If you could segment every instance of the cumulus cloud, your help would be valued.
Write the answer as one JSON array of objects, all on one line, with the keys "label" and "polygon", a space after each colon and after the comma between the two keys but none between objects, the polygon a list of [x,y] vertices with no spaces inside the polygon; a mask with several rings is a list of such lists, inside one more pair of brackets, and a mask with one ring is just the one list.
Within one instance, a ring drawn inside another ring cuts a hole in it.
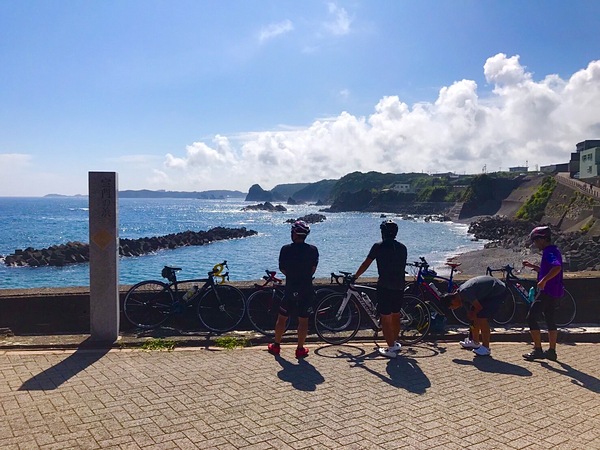
[{"label": "cumulus cloud", "polygon": [[324,22],[324,28],[334,35],[339,36],[348,34],[350,31],[351,24],[353,20],[348,13],[344,8],[340,7],[333,3],[328,3],[328,11],[331,17],[330,21]]},{"label": "cumulus cloud", "polygon": [[289,20],[285,20],[278,23],[271,24],[267,26],[260,30],[258,39],[260,43],[263,43],[274,38],[278,36],[289,32],[294,29],[293,23]]},{"label": "cumulus cloud", "polygon": [[165,173],[171,177],[177,172],[197,181],[203,178],[206,188],[226,187],[244,190],[256,182],[268,189],[279,183],[309,182],[327,178],[338,178],[352,171],[411,172],[434,172],[479,173],[485,164],[489,172],[527,163],[531,166],[567,162],[577,142],[588,139],[600,139],[600,61],[594,61],[567,79],[551,74],[537,82],[520,62],[520,57],[498,54],[488,59],[483,67],[486,79],[495,89],[482,97],[474,80],[463,79],[441,88],[435,101],[408,105],[395,95],[382,96],[369,116],[357,116],[346,110],[334,117],[316,120],[309,127],[250,133],[227,137],[217,135],[211,143],[196,142],[187,147],[184,156],[166,155]]}]

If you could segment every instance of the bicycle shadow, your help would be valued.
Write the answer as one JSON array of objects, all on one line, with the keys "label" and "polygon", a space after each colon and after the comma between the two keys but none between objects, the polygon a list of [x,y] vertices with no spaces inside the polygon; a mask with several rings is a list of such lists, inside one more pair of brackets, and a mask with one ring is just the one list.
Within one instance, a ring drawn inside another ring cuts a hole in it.
[{"label": "bicycle shadow", "polygon": [[547,362],[543,361],[539,364],[545,368],[559,374],[571,377],[571,383],[596,393],[600,393],[600,380],[593,376],[580,371],[565,363],[558,361],[555,362],[562,367],[560,368],[555,367]]},{"label": "bicycle shadow", "polygon": [[453,363],[466,366],[472,366],[483,372],[528,377],[533,375],[532,372],[525,368],[505,361],[495,359],[491,357],[476,356],[471,360],[465,360],[456,358],[452,360]]},{"label": "bicycle shadow", "polygon": [[278,354],[274,359],[281,365],[282,369],[277,374],[278,378],[283,381],[291,384],[295,389],[303,391],[311,392],[316,390],[317,385],[322,384],[325,380],[321,373],[311,364],[305,359],[299,359],[297,365],[285,359]]},{"label": "bicycle shadow", "polygon": [[23,383],[18,389],[18,391],[43,391],[56,389],[79,373],[92,365],[98,361],[110,351],[111,346],[100,346],[88,338],[80,344],[76,351],[63,360],[53,366],[46,369]]},{"label": "bicycle shadow", "polygon": [[402,388],[409,392],[415,393],[421,395],[425,394],[428,388],[431,387],[431,382],[419,366],[417,360],[407,352],[401,353],[396,358],[388,360],[386,367],[387,376],[367,366],[365,362],[372,360],[382,360],[379,354],[376,350],[370,353],[365,352],[358,356],[354,355],[349,352],[340,351],[340,357],[346,358],[355,367],[361,368],[385,382],[394,387]]}]

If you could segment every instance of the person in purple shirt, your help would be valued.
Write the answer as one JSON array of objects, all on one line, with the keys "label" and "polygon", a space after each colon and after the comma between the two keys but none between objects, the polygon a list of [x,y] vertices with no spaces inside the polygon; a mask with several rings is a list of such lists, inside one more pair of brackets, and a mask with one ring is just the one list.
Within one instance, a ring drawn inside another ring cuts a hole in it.
[{"label": "person in purple shirt", "polygon": [[[523,266],[528,267],[538,272],[537,279],[537,292],[535,300],[528,313],[527,319],[534,346],[534,350],[522,356],[527,360],[548,359],[556,362],[557,327],[555,317],[556,300],[564,295],[562,260],[562,256],[558,248],[551,243],[551,230],[546,226],[533,228],[529,236],[534,246],[542,252],[540,266],[527,261],[523,261]],[[543,311],[548,331],[549,348],[546,352],[542,350],[540,327],[537,319]]]}]

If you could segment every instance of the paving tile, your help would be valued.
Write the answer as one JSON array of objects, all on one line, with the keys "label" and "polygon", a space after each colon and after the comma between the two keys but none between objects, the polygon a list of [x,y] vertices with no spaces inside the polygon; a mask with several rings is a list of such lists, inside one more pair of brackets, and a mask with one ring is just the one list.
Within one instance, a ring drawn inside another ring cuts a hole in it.
[{"label": "paving tile", "polygon": [[281,358],[274,358],[258,347],[231,351],[198,349],[168,352],[114,351],[101,353],[74,351],[3,352],[0,358],[0,411],[5,418],[0,425],[2,448],[62,448],[177,449],[200,448],[285,449],[354,448],[361,449],[546,448],[593,448],[600,440],[600,383],[597,364],[600,354],[600,344],[580,344],[559,346],[560,362],[526,362],[520,356],[529,346],[515,343],[494,343],[494,358],[479,360],[456,347],[455,343],[438,343],[407,347],[395,361],[372,355],[372,344],[358,344],[339,347],[311,345],[311,356],[303,362],[293,359],[293,346],[284,346]]}]

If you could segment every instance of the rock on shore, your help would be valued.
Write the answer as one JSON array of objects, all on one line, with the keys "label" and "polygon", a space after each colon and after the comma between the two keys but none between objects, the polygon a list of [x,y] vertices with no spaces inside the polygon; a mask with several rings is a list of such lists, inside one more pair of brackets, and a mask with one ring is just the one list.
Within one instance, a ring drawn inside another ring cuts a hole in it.
[{"label": "rock on shore", "polygon": [[[471,223],[469,230],[477,239],[492,240],[484,246],[490,255],[498,255],[502,258],[515,260],[514,266],[519,268],[523,259],[531,259],[537,256],[538,262],[540,255],[532,254],[531,245],[528,235],[532,228],[541,225],[525,221],[513,220],[499,216],[481,218]],[[600,271],[600,236],[587,236],[584,232],[564,233],[557,227],[551,226],[553,241],[562,252],[565,271]],[[488,264],[480,263],[484,271]],[[499,250],[493,253],[492,249]]]}]

